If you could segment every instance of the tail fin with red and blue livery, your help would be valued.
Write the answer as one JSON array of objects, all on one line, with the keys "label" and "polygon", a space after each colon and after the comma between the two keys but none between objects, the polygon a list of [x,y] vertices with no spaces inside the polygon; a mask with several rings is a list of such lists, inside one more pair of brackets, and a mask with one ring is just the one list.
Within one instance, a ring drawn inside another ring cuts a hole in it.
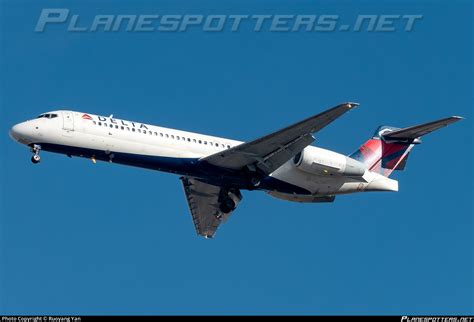
[{"label": "tail fin with red and blue livery", "polygon": [[369,170],[379,173],[387,177],[389,177],[394,170],[404,170],[409,154],[414,146],[421,143],[420,137],[462,119],[462,117],[454,116],[419,125],[401,129],[389,126],[380,126],[375,132],[372,138],[367,141],[356,151],[349,156],[365,164]]}]

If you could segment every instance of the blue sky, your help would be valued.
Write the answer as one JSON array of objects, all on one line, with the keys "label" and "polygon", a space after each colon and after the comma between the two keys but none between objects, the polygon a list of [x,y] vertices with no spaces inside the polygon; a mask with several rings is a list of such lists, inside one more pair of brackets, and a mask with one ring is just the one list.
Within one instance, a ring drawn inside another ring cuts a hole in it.
[{"label": "blue sky", "polygon": [[[446,314],[473,314],[472,125],[472,6],[469,1],[338,1],[234,1],[222,2],[172,1],[30,2],[0,1],[1,69],[0,248],[0,314]],[[28,150],[8,138],[8,129],[14,124],[51,109],[68,108],[237,139],[251,140],[344,101],[356,101],[362,105],[319,133],[316,144],[349,155],[381,124],[403,127],[451,115],[462,115],[468,119],[426,137],[411,155],[405,172],[394,174],[400,185],[399,193],[370,193],[338,197],[333,204],[295,204],[274,199],[261,192],[244,192],[244,200],[228,222],[220,228],[214,240],[197,238],[178,177],[168,174],[127,167],[44,153],[41,164],[32,166]],[[336,14],[350,20],[358,14],[420,14],[424,16],[412,32],[373,32],[281,33],[249,31],[208,33],[195,29],[182,33],[103,33],[67,33],[65,25],[56,25],[39,34],[33,31],[42,8],[67,8],[87,19],[96,14]]]}]

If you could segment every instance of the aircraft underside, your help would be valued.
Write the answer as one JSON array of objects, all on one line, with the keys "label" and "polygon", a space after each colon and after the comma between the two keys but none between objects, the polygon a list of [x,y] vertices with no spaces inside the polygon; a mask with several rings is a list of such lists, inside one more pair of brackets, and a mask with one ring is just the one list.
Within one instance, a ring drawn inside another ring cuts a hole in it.
[{"label": "aircraft underside", "polygon": [[311,195],[311,192],[305,189],[270,176],[259,177],[257,183],[253,182],[254,176],[244,171],[235,171],[210,165],[204,166],[196,161],[200,160],[196,158],[180,158],[157,156],[135,154],[75,147],[46,143],[30,144],[40,146],[42,150],[66,155],[91,159],[95,161],[101,161],[131,166],[171,173],[188,177],[196,178],[203,182],[215,185],[244,190],[252,190],[275,191],[287,194]]}]

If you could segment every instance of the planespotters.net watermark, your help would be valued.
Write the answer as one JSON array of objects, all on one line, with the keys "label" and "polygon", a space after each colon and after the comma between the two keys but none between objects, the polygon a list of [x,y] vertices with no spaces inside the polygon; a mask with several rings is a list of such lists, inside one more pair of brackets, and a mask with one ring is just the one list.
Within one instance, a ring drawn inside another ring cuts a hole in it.
[{"label": "planespotters.net watermark", "polygon": [[346,18],[336,14],[210,14],[206,15],[198,14],[101,14],[90,16],[83,16],[72,12],[68,9],[62,8],[46,8],[41,10],[34,32],[44,32],[51,28],[66,27],[66,32],[117,32],[121,31],[132,32],[183,32],[195,30],[206,32],[219,32],[226,31],[235,32],[242,30],[257,32],[332,32],[336,31],[347,32],[388,32],[401,31],[408,32],[413,31],[418,22],[423,19],[423,15],[419,14],[361,14]]},{"label": "planespotters.net watermark", "polygon": [[401,318],[401,322],[474,322],[474,317],[470,316],[426,316],[415,316],[411,317],[407,316],[402,316]]}]

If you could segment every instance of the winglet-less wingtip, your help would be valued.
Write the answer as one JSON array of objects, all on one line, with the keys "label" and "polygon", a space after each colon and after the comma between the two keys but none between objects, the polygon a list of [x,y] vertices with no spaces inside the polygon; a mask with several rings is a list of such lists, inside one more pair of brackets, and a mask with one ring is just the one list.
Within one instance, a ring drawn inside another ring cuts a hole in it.
[{"label": "winglet-less wingtip", "polygon": [[351,102],[347,102],[346,104],[349,109],[351,109],[359,106],[360,105],[359,103]]}]

